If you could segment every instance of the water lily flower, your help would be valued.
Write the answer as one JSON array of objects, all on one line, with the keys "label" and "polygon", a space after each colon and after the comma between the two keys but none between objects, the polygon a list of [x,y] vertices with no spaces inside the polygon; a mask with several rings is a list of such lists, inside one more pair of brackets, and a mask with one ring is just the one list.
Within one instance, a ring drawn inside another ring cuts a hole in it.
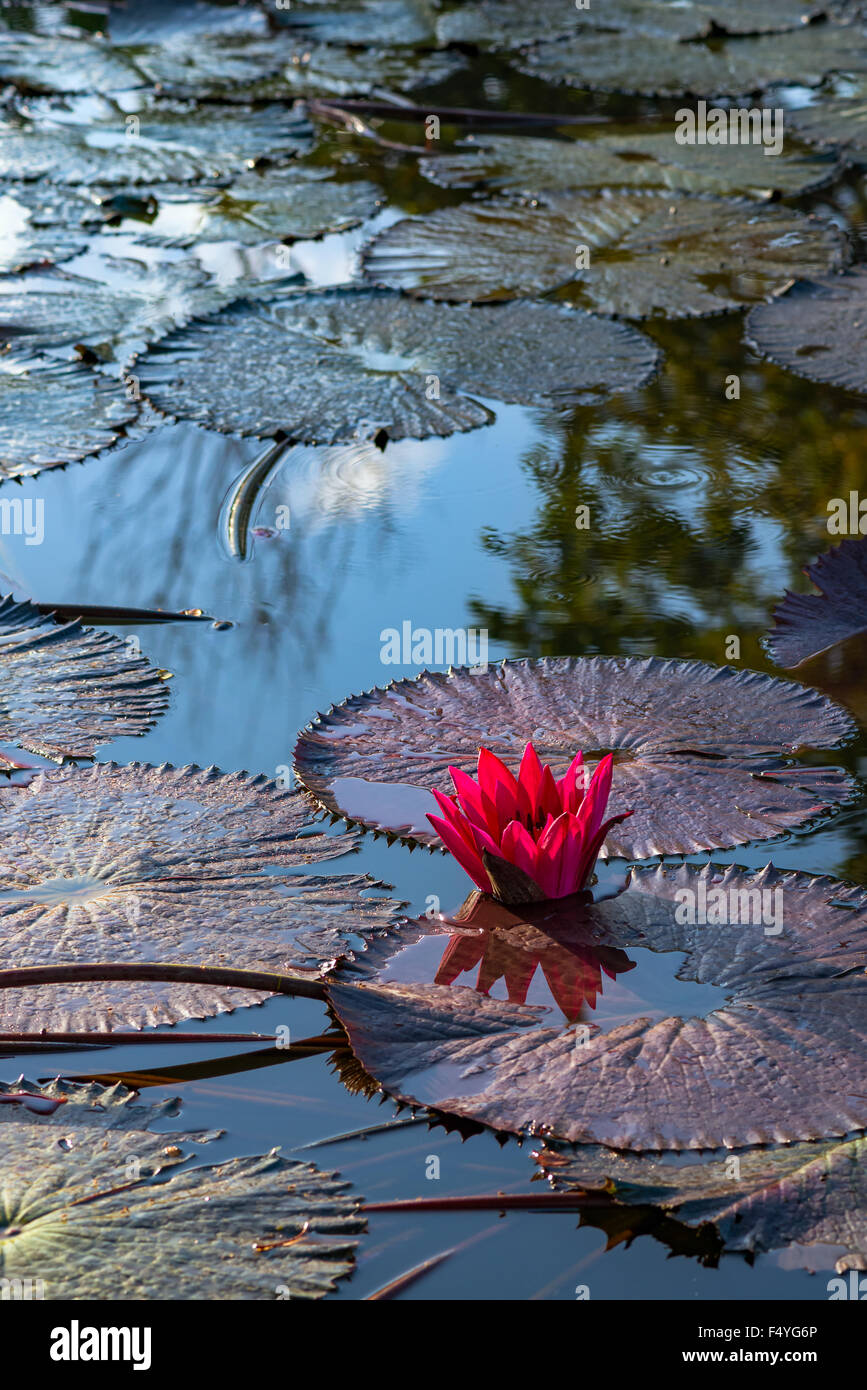
[{"label": "water lily flower", "polygon": [[456,767],[449,767],[456,795],[432,792],[443,816],[427,816],[444,844],[481,890],[503,901],[530,901],[568,896],[582,890],[590,878],[604,840],[611,827],[633,813],[629,811],[603,820],[611,786],[613,758],[610,754],[601,760],[588,784],[582,754],[579,750],[563,777],[555,779],[548,765],[542,765],[531,742],[526,745],[517,779],[488,748],[479,750],[477,781]]}]

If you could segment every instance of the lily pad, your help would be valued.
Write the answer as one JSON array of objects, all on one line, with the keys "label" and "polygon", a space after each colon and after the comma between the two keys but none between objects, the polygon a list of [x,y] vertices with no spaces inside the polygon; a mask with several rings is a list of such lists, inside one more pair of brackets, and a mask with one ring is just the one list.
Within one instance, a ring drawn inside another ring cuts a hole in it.
[{"label": "lily pad", "polygon": [[124,394],[116,381],[96,375],[80,362],[62,362],[34,355],[0,356],[0,476],[19,477],[37,473],[48,467],[81,460],[115,443],[138,412],[138,405]]},{"label": "lily pad", "polygon": [[267,8],[279,25],[320,41],[362,46],[367,45],[419,45],[434,40],[438,0],[328,0],[318,3],[305,0],[288,8],[276,5],[270,0],[266,0]]},{"label": "lily pad", "polygon": [[867,78],[855,78],[839,83],[842,89],[838,95],[822,95],[812,105],[800,107],[786,113],[786,121],[792,125],[801,139],[823,145],[832,145],[843,149],[854,160],[867,163]]},{"label": "lily pad", "polygon": [[[337,958],[363,951],[365,936],[384,933],[397,914],[395,902],[363,895],[380,886],[364,875],[319,876],[308,867],[338,857],[355,847],[352,837],[313,833],[304,799],[297,793],[282,793],[265,779],[201,769],[109,764],[45,773],[0,805],[0,821],[8,820],[0,899],[0,967],[101,962],[124,963],[151,961],[191,964],[273,970],[322,969]],[[267,998],[262,992],[218,986],[148,982],[107,982],[0,989],[0,1023],[5,1032],[111,1030],[206,1017]]]},{"label": "lily pad", "polygon": [[[13,1083],[0,1082],[0,1125],[5,1123],[45,1128],[53,1124],[65,1128],[93,1125],[103,1129],[126,1128],[144,1130],[159,1121],[177,1116],[181,1106],[180,1098],[168,1098],[157,1101],[142,1102],[137,1093],[118,1083],[107,1085],[92,1081],[68,1080],[59,1077],[41,1085],[23,1076]],[[17,1104],[9,1104],[16,1096],[21,1098]]]},{"label": "lily pad", "polygon": [[373,215],[382,197],[378,187],[367,181],[336,181],[325,170],[291,166],[250,171],[224,188],[160,184],[137,191],[145,203],[156,203],[159,210],[142,239],[176,246],[227,240],[247,245],[321,237],[325,233],[346,230]]},{"label": "lily pad", "polygon": [[515,58],[515,64],[522,72],[549,81],[592,90],[624,92],[654,96],[692,95],[705,97],[745,95],[781,84],[817,87],[831,71],[860,72],[867,69],[867,41],[859,27],[828,23],[756,38],[736,38],[716,42],[713,47],[700,43],[679,43],[663,38],[626,34],[582,34],[562,42],[544,42]]},{"label": "lily pad", "polygon": [[867,536],[844,540],[839,545],[822,555],[804,571],[820,592],[813,594],[787,593],[774,612],[775,629],[765,641],[770,654],[779,665],[792,668],[837,644],[867,631]]},{"label": "lily pad", "polygon": [[494,415],[476,396],[531,405],[591,401],[610,391],[635,387],[652,376],[658,356],[651,343],[633,330],[555,305],[517,304],[481,310],[410,302],[400,295],[379,291],[340,290],[290,296],[264,304],[239,303],[176,334],[133,366],[142,389],[158,409],[221,430],[265,437],[281,432],[305,443],[334,444],[386,432],[390,438],[444,436],[490,423]]},{"label": "lily pad", "polygon": [[[723,1158],[715,1156],[687,1164],[586,1146],[572,1155],[544,1150],[536,1157],[556,1191],[605,1195],[619,1205],[651,1207],[691,1227],[715,1226],[725,1250],[752,1254],[792,1248],[797,1263],[811,1269],[827,1267],[832,1261],[839,1275],[851,1269],[867,1269],[867,1223],[864,1212],[867,1189],[867,1139],[845,1142],[817,1142],[746,1151]],[[640,1228],[654,1234],[654,1223],[644,1218]]]},{"label": "lily pad", "polygon": [[770,0],[759,7],[751,0],[681,0],[673,5],[670,0],[610,0],[578,10],[567,0],[534,10],[520,0],[482,0],[449,10],[438,21],[437,32],[442,41],[476,43],[499,49],[577,35],[583,39],[582,29],[601,28],[645,36],[684,39],[706,36],[713,30],[734,34],[752,34],[793,29],[837,6],[823,3],[804,4],[801,0]]},{"label": "lily pad", "polygon": [[224,107],[144,97],[130,113],[111,101],[89,102],[83,111],[75,104],[40,101],[29,102],[25,112],[13,112],[0,121],[0,177],[22,179],[45,177],[58,184],[127,184],[219,179],[244,172],[256,159],[279,160],[310,149],[312,128],[300,111],[278,105]]},{"label": "lily pad", "polygon": [[34,224],[28,208],[9,190],[0,190],[0,272],[18,271],[35,264],[60,261],[80,252],[86,244],[86,238],[82,231],[62,224],[51,227]]},{"label": "lily pad", "polygon": [[440,187],[471,188],[480,184],[493,190],[532,194],[587,188],[632,188],[665,189],[691,193],[744,194],[760,198],[801,194],[835,178],[840,166],[834,157],[817,158],[815,154],[793,154],[784,149],[778,157],[766,158],[762,145],[736,144],[720,146],[676,144],[671,127],[658,131],[605,136],[590,140],[558,140],[521,136],[486,136],[459,152],[421,159],[420,171]]},{"label": "lily pad", "polygon": [[15,743],[49,758],[92,757],[99,747],[116,738],[144,734],[168,706],[167,685],[143,657],[132,654],[127,643],[107,633],[82,627],[78,622],[56,623],[32,604],[7,597],[0,601],[0,669],[4,691],[0,726],[0,742]]},{"label": "lily pad", "polygon": [[746,335],[750,345],[779,365],[809,379],[867,394],[867,352],[865,348],[865,330],[867,326],[867,269],[855,267],[847,274],[793,287],[790,294],[776,304],[757,306],[747,320]]},{"label": "lily pad", "polygon": [[244,1299],[318,1298],[333,1290],[335,1280],[352,1272],[355,1236],[365,1228],[356,1200],[338,1176],[271,1153],[203,1166],[189,1166],[199,1144],[213,1135],[161,1133],[86,1125],[66,1131],[60,1145],[55,1125],[0,1123],[0,1176],[4,1198],[4,1224],[0,1238],[0,1277],[33,1281],[45,1300]]},{"label": "lily pad", "polygon": [[783,292],[794,279],[824,273],[840,264],[843,254],[842,236],[829,224],[788,209],[729,200],[664,197],[653,194],[616,193],[610,195],[548,194],[543,204],[528,205],[508,198],[465,204],[396,223],[375,238],[362,258],[367,279],[434,299],[483,301],[537,295],[570,284],[584,308],[632,317],[660,314],[679,318],[725,311]]},{"label": "lily pad", "polygon": [[[843,1136],[867,1127],[867,1060],[862,1043],[867,1017],[867,893],[831,879],[767,869],[748,873],[733,866],[661,866],[632,871],[625,892],[581,912],[598,916],[615,944],[621,930],[630,955],[642,950],[684,953],[676,978],[723,986],[729,999],[703,1017],[637,1018],[606,1031],[545,1026],[544,1010],[500,1002],[462,987],[418,984],[333,984],[329,993],[358,1060],[391,1097],[468,1118],[502,1132],[543,1134],[625,1150],[717,1149]],[[712,892],[726,905],[748,893],[780,895],[782,927],[736,921],[730,907],[719,925],[711,914]],[[707,924],[679,923],[685,894],[701,912],[702,892],[707,895]],[[634,946],[636,928],[644,940]]]},{"label": "lily pad", "polygon": [[38,93],[84,94],[126,91],[144,86],[147,80],[129,56],[115,50],[106,39],[95,36],[83,38],[17,32],[0,32],[0,81]]},{"label": "lily pad", "polygon": [[229,297],[196,261],[189,259],[139,260],[102,256],[84,274],[61,268],[36,271],[15,277],[0,278],[0,342],[7,341],[16,351],[79,345],[107,349],[132,342],[153,342],[189,318],[219,306]]},{"label": "lily pad", "polygon": [[608,834],[605,853],[627,857],[691,853],[772,838],[831,808],[851,794],[852,784],[840,769],[792,762],[787,755],[799,747],[831,748],[854,731],[850,715],[814,690],[748,670],[656,658],[561,658],[510,661],[476,674],[465,668],[445,674],[432,671],[344,701],[303,730],[296,748],[296,774],[318,804],[369,829],[385,830],[408,840],[440,846],[425,814],[436,809],[429,789],[451,792],[449,765],[474,774],[480,746],[488,747],[515,771],[528,739],[556,777],[563,776],[579,748],[591,769],[606,752],[614,752],[615,768],[607,815],[635,812]]}]

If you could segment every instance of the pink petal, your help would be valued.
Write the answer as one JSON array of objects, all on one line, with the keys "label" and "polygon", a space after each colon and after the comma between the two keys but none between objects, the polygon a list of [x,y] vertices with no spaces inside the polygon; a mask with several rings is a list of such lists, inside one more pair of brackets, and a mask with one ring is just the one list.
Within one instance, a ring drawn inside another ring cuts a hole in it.
[{"label": "pink petal", "polygon": [[532,836],[519,821],[512,821],[506,828],[501,841],[501,852],[504,858],[521,869],[537,883],[538,852],[536,844]]},{"label": "pink petal", "polygon": [[496,838],[499,839],[508,822],[516,817],[518,810],[518,784],[514,776],[496,755],[483,747],[479,752],[478,765],[478,776],[479,786],[496,808],[497,818]]},{"label": "pink petal", "polygon": [[492,893],[492,887],[480,857],[477,852],[469,847],[461,835],[449,821],[428,813],[428,819],[449,851],[474,882],[483,892]]},{"label": "pink petal", "polygon": [[456,767],[449,767],[449,771],[463,809],[471,823],[489,831],[494,836],[497,832],[497,815],[495,806],[471,777]]},{"label": "pink petal", "polygon": [[566,773],[557,783],[558,790],[563,808],[572,813],[577,812],[583,800],[585,792],[585,784],[583,754],[579,749]]}]

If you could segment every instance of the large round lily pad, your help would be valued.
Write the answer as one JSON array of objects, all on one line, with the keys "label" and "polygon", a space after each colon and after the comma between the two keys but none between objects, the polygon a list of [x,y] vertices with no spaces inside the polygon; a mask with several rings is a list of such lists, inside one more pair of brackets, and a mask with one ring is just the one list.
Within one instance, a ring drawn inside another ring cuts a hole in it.
[{"label": "large round lily pad", "polygon": [[[312,833],[303,797],[281,792],[264,779],[200,769],[111,764],[46,773],[0,803],[0,823],[6,820],[0,899],[0,966],[163,962],[284,971],[322,968],[340,956],[363,950],[365,936],[381,934],[395,918],[396,903],[365,895],[378,885],[362,875],[322,876],[307,870],[354,848],[352,838]],[[3,1031],[111,1030],[209,1017],[224,1010],[263,1001],[264,993],[213,985],[107,982],[0,989],[0,1025]]]},{"label": "large round lily pad", "polygon": [[132,369],[151,402],[165,412],[223,430],[266,437],[280,432],[307,443],[332,444],[385,432],[392,438],[442,436],[488,424],[494,416],[475,396],[531,405],[591,401],[609,392],[639,385],[654,373],[657,350],[636,331],[555,305],[515,304],[483,310],[412,302],[391,292],[340,290],[289,296],[266,304],[238,303],[222,313],[179,332],[137,362]]},{"label": "large round lily pad", "polygon": [[765,642],[774,660],[781,666],[792,668],[839,643],[867,631],[867,536],[844,540],[804,570],[820,592],[811,594],[787,593],[774,612],[775,628]]},{"label": "large round lily pad", "polygon": [[747,320],[746,335],[751,346],[778,364],[807,378],[867,394],[867,269],[855,267],[846,274],[794,287],[791,293],[775,304],[756,306]]},{"label": "large round lily pad", "polygon": [[254,161],[284,159],[309,149],[313,130],[301,112],[282,105],[211,105],[144,97],[130,113],[111,101],[89,103],[85,110],[49,101],[31,101],[24,112],[13,112],[0,123],[0,177],[26,179],[49,177],[53,182],[70,185],[98,183],[102,185],[218,179],[241,173]]},{"label": "large round lily pad", "polygon": [[542,761],[561,777],[580,748],[591,767],[608,751],[616,756],[608,815],[634,810],[633,816],[610,831],[605,844],[610,855],[643,858],[656,854],[687,853],[769,839],[827,810],[851,794],[851,783],[840,769],[792,762],[787,755],[799,747],[832,748],[855,729],[848,713],[811,689],[758,673],[694,661],[592,657],[510,661],[476,674],[465,668],[447,674],[431,672],[347,699],[303,731],[296,748],[296,774],[318,803],[354,822],[423,843],[440,845],[425,816],[436,809],[430,788],[451,793],[450,764],[473,775],[480,746],[488,747],[516,772],[526,741],[532,741]]},{"label": "large round lily pad", "polygon": [[[117,382],[96,375],[80,362],[62,362],[30,354],[0,357],[0,474],[5,477],[18,477],[37,473],[48,467],[80,460],[115,443],[138,412],[137,403],[124,393]],[[26,505],[20,500],[15,510]]]},{"label": "large round lily pad", "polygon": [[784,147],[779,156],[768,159],[761,144],[678,145],[670,126],[663,130],[603,136],[590,140],[543,139],[525,136],[484,136],[457,152],[431,156],[420,161],[420,170],[433,182],[444,187],[470,188],[480,184],[488,188],[531,195],[582,188],[640,188],[723,195],[744,194],[759,198],[801,194],[833,179],[841,167],[832,155],[794,154]]},{"label": "large round lily pad", "polygon": [[[329,993],[359,1061],[389,1095],[484,1123],[497,1131],[546,1134],[623,1149],[652,1150],[738,1147],[842,1136],[867,1127],[867,1054],[862,1046],[867,1017],[867,893],[827,878],[765,870],[747,873],[734,866],[662,866],[632,872],[625,892],[580,912],[598,917],[613,944],[622,939],[632,957],[642,950],[684,953],[676,979],[722,986],[729,999],[704,1017],[673,1015],[658,1021],[642,1016],[604,1032],[588,1024],[580,1038],[572,1028],[546,1026],[545,1010],[500,1002],[463,987],[423,984],[334,984]],[[741,910],[742,894],[769,895],[775,911],[756,917]],[[691,900],[696,922],[688,924],[683,908]]]},{"label": "large round lily pad", "polygon": [[[723,1249],[753,1254],[787,1249],[795,1262],[809,1269],[835,1267],[840,1275],[851,1269],[867,1269],[867,1222],[864,1215],[867,1192],[867,1140],[861,1138],[842,1143],[836,1141],[791,1144],[767,1149],[748,1150],[722,1158],[714,1155],[693,1163],[674,1163],[652,1156],[616,1152],[588,1145],[571,1154],[545,1149],[535,1156],[556,1192],[595,1195],[617,1204],[618,1228],[626,1235],[648,1232],[670,1243],[672,1216],[682,1225],[707,1231],[711,1223]],[[639,1224],[630,1228],[627,1208],[642,1208]],[[604,1216],[588,1214],[591,1224],[604,1224]],[[656,1209],[660,1219],[655,1221],[646,1208]]]},{"label": "large round lily pad", "polygon": [[[107,633],[82,627],[79,622],[57,623],[29,603],[7,597],[0,601],[0,670],[3,692],[0,720],[0,742],[14,743],[50,758],[93,756],[97,749],[114,738],[144,734],[168,705],[168,692],[164,681],[142,656],[133,654],[126,643]],[[17,792],[10,805],[18,805]]]},{"label": "large round lily pad", "polygon": [[593,90],[626,92],[654,96],[695,95],[704,98],[750,94],[778,84],[816,86],[832,71],[859,72],[867,70],[867,40],[858,26],[824,24],[778,34],[724,40],[711,46],[700,42],[678,43],[662,38],[625,34],[581,34],[570,40],[541,43],[514,59],[521,71],[545,80]]},{"label": "large round lily pad", "polygon": [[318,0],[306,0],[288,7],[275,5],[272,0],[266,0],[267,7],[278,24],[303,37],[331,43],[355,45],[420,45],[433,40],[438,6],[436,0]]},{"label": "large round lily pad", "polygon": [[787,209],[719,199],[693,199],[617,192],[608,196],[550,193],[542,204],[527,205],[506,198],[465,204],[396,223],[378,235],[364,254],[364,271],[370,280],[436,299],[482,301],[540,294],[570,284],[585,308],[632,317],[656,314],[679,317],[721,312],[783,292],[794,278],[806,278],[838,266],[843,255],[841,234],[829,224]]},{"label": "large round lily pad", "polygon": [[147,80],[130,57],[113,49],[105,39],[97,37],[83,38],[37,34],[16,31],[0,33],[0,81],[31,91],[71,94],[76,93],[106,93],[141,88]]},{"label": "large round lily pad", "polygon": [[214,1134],[159,1133],[79,1121],[84,1105],[71,1100],[60,1110],[66,1123],[60,1144],[56,1124],[4,1114],[0,1120],[0,1188],[3,1194],[3,1224],[0,1228],[0,1275],[11,1289],[19,1279],[30,1297],[52,1300],[207,1300],[314,1298],[325,1296],[353,1267],[354,1236],[365,1228],[348,1183],[309,1164],[286,1160],[277,1152],[190,1167],[199,1146]]},{"label": "large round lily pad", "polygon": [[445,12],[437,22],[438,37],[447,42],[476,43],[499,50],[561,37],[577,36],[586,41],[585,29],[601,28],[645,36],[685,39],[707,36],[713,30],[734,34],[751,34],[799,28],[811,18],[838,7],[834,2],[806,4],[801,0],[767,0],[759,6],[751,0],[679,0],[675,5],[669,0],[610,0],[578,9],[568,0],[555,0],[544,7],[532,8],[522,0],[480,0],[476,3],[463,3]]}]

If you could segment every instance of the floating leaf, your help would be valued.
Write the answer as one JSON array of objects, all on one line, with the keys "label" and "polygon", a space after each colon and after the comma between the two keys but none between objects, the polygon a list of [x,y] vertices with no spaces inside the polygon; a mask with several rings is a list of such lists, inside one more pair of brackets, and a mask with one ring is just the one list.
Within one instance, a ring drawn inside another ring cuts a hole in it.
[{"label": "floating leaf", "polygon": [[27,179],[46,177],[59,184],[129,184],[216,179],[243,172],[254,160],[286,158],[310,148],[312,128],[300,112],[280,105],[223,107],[144,98],[131,113],[110,101],[88,103],[82,112],[77,105],[44,101],[27,103],[26,114],[14,113],[0,121],[0,177]]},{"label": "floating leaf", "polygon": [[645,36],[684,39],[706,36],[713,30],[734,34],[751,34],[799,28],[809,19],[836,7],[835,2],[806,4],[801,0],[768,0],[759,7],[751,0],[679,0],[675,5],[669,0],[607,0],[600,6],[590,5],[577,12],[568,0],[534,10],[521,0],[483,0],[479,3],[465,3],[441,16],[436,27],[439,38],[448,42],[479,43],[499,50],[577,34],[578,41],[586,42],[585,28],[624,31]]},{"label": "floating leaf", "polygon": [[84,345],[106,349],[134,342],[152,342],[198,313],[206,313],[230,297],[194,259],[144,261],[103,256],[81,273],[59,268],[36,271],[16,277],[0,278],[0,341],[9,342],[16,350]]},{"label": "floating leaf", "polygon": [[119,1084],[107,1086],[94,1082],[56,1078],[42,1085],[22,1077],[15,1083],[0,1082],[0,1101],[23,1093],[43,1105],[30,1107],[23,1105],[0,1104],[0,1125],[6,1123],[20,1126],[29,1122],[35,1128],[53,1124],[68,1128],[91,1125],[104,1129],[125,1128],[144,1130],[157,1121],[176,1116],[180,1108],[180,1099],[169,1098],[154,1102],[142,1103],[136,1093]]},{"label": "floating leaf", "polygon": [[434,38],[437,5],[436,0],[344,0],[313,3],[308,0],[287,9],[268,0],[268,9],[280,25],[300,33],[301,38],[309,37],[322,41],[362,46],[384,44],[397,46],[422,44]]},{"label": "floating leaf", "polygon": [[87,242],[82,231],[63,225],[51,227],[35,225],[28,210],[11,192],[0,192],[0,271],[17,271],[36,263],[62,260],[81,251]]},{"label": "floating leaf", "polygon": [[[632,871],[624,893],[580,911],[599,919],[610,943],[623,942],[631,956],[642,950],[684,953],[676,979],[722,986],[728,1001],[702,1017],[638,1018],[605,1031],[544,1026],[540,1009],[500,1002],[465,988],[422,984],[332,984],[329,993],[358,1060],[390,1096],[478,1121],[498,1131],[541,1133],[623,1149],[709,1149],[842,1136],[867,1127],[867,1056],[862,1045],[867,1016],[867,893],[858,887],[771,869],[748,873],[733,866],[661,866]],[[744,894],[781,903],[781,925],[762,926],[769,919],[734,911]],[[697,925],[679,923],[686,899],[696,908]],[[721,925],[715,915],[720,901],[726,906]],[[700,922],[702,901],[710,922]]]},{"label": "floating leaf", "polygon": [[832,71],[864,71],[867,66],[867,44],[859,27],[826,24],[760,37],[723,40],[712,47],[702,43],[674,43],[667,39],[628,34],[584,35],[562,42],[543,42],[514,60],[521,71],[552,82],[595,90],[625,92],[656,96],[693,94],[702,97],[750,94],[778,84],[816,86]]},{"label": "floating leaf", "polygon": [[653,373],[657,358],[651,343],[633,330],[558,305],[518,304],[483,310],[415,303],[390,292],[339,290],[289,296],[266,304],[238,303],[217,316],[191,325],[139,360],[133,369],[146,395],[160,410],[222,430],[265,437],[281,431],[295,439],[327,445],[385,432],[393,439],[445,435],[490,423],[493,414],[474,396],[527,404],[590,401],[609,391],[637,386]]},{"label": "floating leaf", "polygon": [[[867,631],[867,536],[843,541],[803,570],[819,591],[815,594],[801,594],[788,591],[774,612],[775,628],[765,642],[776,663],[790,669],[837,644]],[[848,508],[850,499],[841,499]]]},{"label": "floating leaf", "polygon": [[113,444],[124,433],[124,427],[137,416],[137,404],[125,396],[117,382],[94,374],[80,362],[62,362],[33,355],[0,356],[0,476],[18,477],[37,473],[50,466],[81,460]]},{"label": "floating leaf", "polygon": [[[306,872],[308,866],[341,856],[354,846],[352,838],[313,833],[302,796],[279,791],[264,779],[200,769],[111,764],[45,773],[0,806],[0,821],[8,819],[0,898],[0,966],[159,962],[223,966],[243,960],[245,967],[279,970],[315,968],[364,948],[365,937],[386,931],[397,910],[393,901],[362,896],[377,884],[362,875],[326,877]],[[4,988],[0,993],[0,1022],[4,1031],[113,1030],[205,1017],[266,998],[261,992],[195,984],[106,982],[95,985],[48,985],[33,989]]]},{"label": "floating leaf", "polygon": [[[845,1143],[834,1142],[797,1144],[742,1152],[725,1158],[711,1157],[687,1164],[586,1146],[573,1154],[543,1151],[536,1157],[557,1192],[597,1192],[620,1204],[650,1206],[690,1226],[714,1225],[726,1250],[759,1253],[792,1247],[797,1263],[811,1269],[827,1267],[833,1260],[838,1274],[851,1269],[867,1269],[867,1222],[864,1215],[867,1178],[867,1140],[861,1138]],[[642,1229],[655,1234],[653,1222],[642,1221]]]},{"label": "floating leaf", "polygon": [[607,751],[616,757],[608,814],[635,813],[608,833],[607,854],[641,858],[659,854],[685,854],[772,838],[833,806],[851,793],[851,783],[839,769],[789,762],[782,756],[799,747],[830,748],[854,730],[849,715],[814,690],[755,672],[691,661],[592,657],[510,661],[476,674],[465,668],[450,673],[428,672],[343,701],[302,732],[296,750],[296,773],[317,802],[352,821],[422,843],[440,845],[425,817],[436,808],[429,789],[450,792],[449,765],[473,774],[480,746],[488,747],[515,771],[528,740],[557,777],[564,775],[576,751],[582,749],[590,770]]},{"label": "floating leaf", "polygon": [[[843,257],[840,234],[829,224],[783,208],[729,201],[621,193],[607,195],[549,194],[543,204],[531,206],[507,199],[465,204],[396,223],[377,236],[363,256],[368,279],[435,299],[479,301],[540,294],[571,283],[584,308],[635,317],[660,313],[672,318],[722,312],[784,291],[795,277],[805,278],[835,267]],[[590,250],[581,268],[576,269],[576,250]]]},{"label": "floating leaf", "polygon": [[421,159],[420,172],[441,187],[469,188],[479,184],[498,190],[531,194],[587,188],[628,188],[667,189],[691,193],[742,194],[767,198],[777,194],[785,196],[803,193],[833,179],[839,170],[837,160],[782,151],[778,157],[766,158],[763,146],[754,144],[708,145],[679,145],[671,127],[664,130],[603,136],[590,140],[539,139],[525,136],[486,136],[461,151]]},{"label": "floating leaf", "polygon": [[116,738],[144,734],[168,705],[166,684],[142,656],[134,655],[127,644],[111,634],[82,627],[79,622],[57,623],[29,602],[17,602],[10,596],[0,600],[0,671],[3,687],[0,742],[15,743],[50,758],[91,757],[99,747]]},{"label": "floating leaf", "polygon": [[808,141],[841,147],[856,160],[867,161],[867,78],[853,78],[845,82],[842,93],[837,96],[822,96],[811,105],[798,108],[786,112],[786,121],[792,125],[800,137]]},{"label": "floating leaf", "polygon": [[78,38],[32,34],[17,31],[0,33],[0,80],[31,91],[58,93],[104,93],[134,89],[145,85],[145,78],[129,57],[114,50],[107,41],[98,37]]},{"label": "floating leaf", "polygon": [[0,1117],[0,1180],[5,1204],[0,1239],[0,1276],[6,1281],[29,1281],[30,1296],[48,1300],[235,1299],[316,1298],[333,1290],[335,1280],[352,1272],[354,1236],[365,1228],[347,1183],[309,1164],[285,1160],[277,1152],[205,1166],[187,1166],[197,1146],[213,1134],[158,1133],[86,1123],[66,1130],[61,1144],[54,1124],[3,1122]]},{"label": "floating leaf", "polygon": [[[326,170],[291,166],[250,171],[224,188],[162,184],[136,190],[150,218],[154,204],[159,210],[142,239],[177,245],[188,245],[202,242],[229,241],[252,245],[281,240],[316,238],[330,232],[343,231],[373,215],[382,196],[377,187],[368,181],[338,181],[329,177]],[[110,197],[103,206],[111,208]]]},{"label": "floating leaf", "polygon": [[849,273],[821,281],[797,286],[777,304],[757,306],[747,320],[746,331],[749,344],[776,363],[807,378],[867,394],[867,354],[864,350],[865,330],[867,323],[867,270],[855,266]]}]

